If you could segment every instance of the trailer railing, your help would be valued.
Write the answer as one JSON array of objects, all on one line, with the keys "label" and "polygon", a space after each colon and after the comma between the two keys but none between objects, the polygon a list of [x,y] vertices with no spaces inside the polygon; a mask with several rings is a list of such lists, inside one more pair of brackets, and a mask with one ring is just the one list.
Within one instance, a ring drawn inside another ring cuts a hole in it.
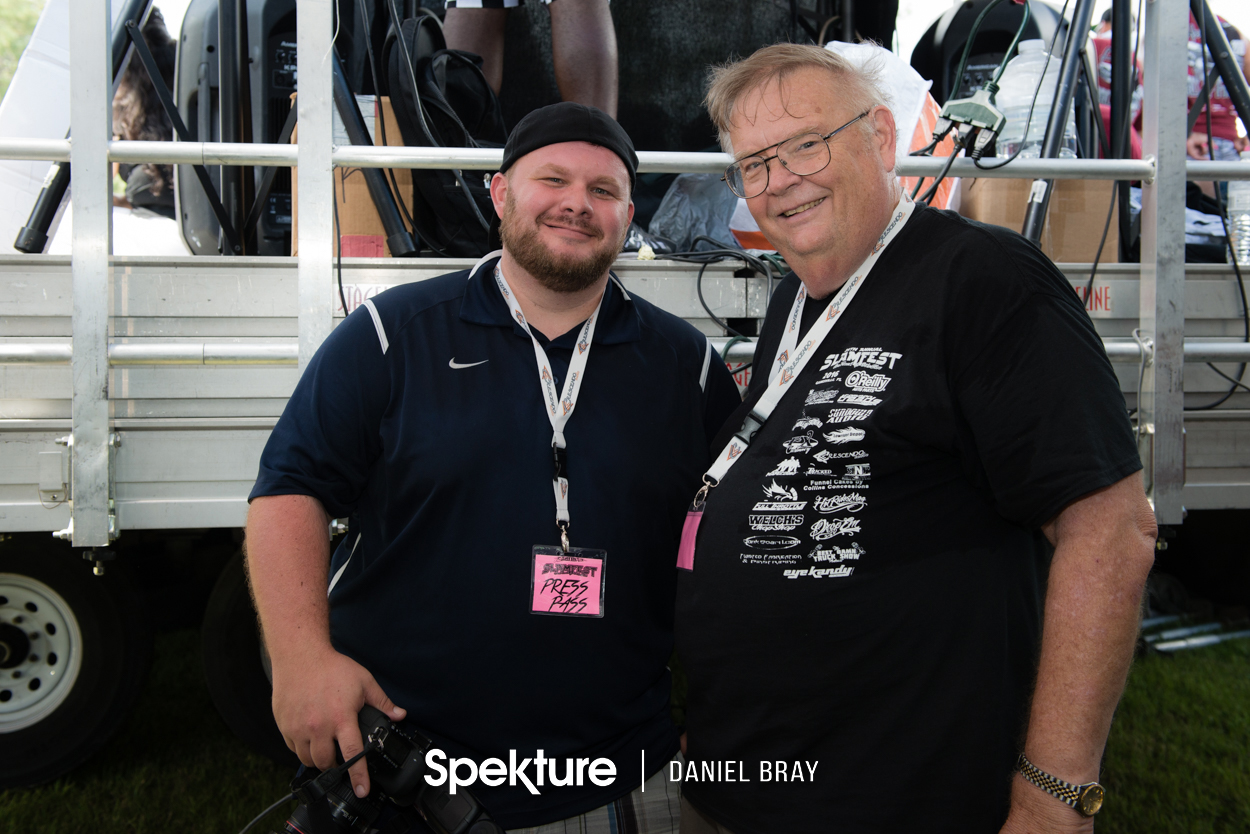
[{"label": "trailer railing", "polygon": [[[275,340],[263,342],[174,342],[110,343],[107,347],[109,367],[155,365],[298,365],[298,342],[294,340]],[[0,365],[67,365],[72,363],[73,350],[71,342],[0,342]],[[1218,341],[1202,339],[1185,339],[1183,355],[1185,363],[1229,362],[1250,363],[1250,344],[1242,341]],[[1138,364],[1144,357],[1148,362],[1152,356],[1149,344],[1143,346],[1133,339],[1103,338],[1103,345],[1111,362]],[[756,342],[752,340],[731,342],[729,338],[711,338],[712,343],[728,362],[751,362],[754,358]]]},{"label": "trailer railing", "polygon": [[[110,141],[107,156],[109,162],[284,167],[298,166],[298,144],[125,141]],[[980,168],[970,159],[956,159],[948,172],[954,177],[1076,179],[1154,181],[1156,167],[1153,157],[1141,160],[1093,159],[1019,159],[1000,167]],[[429,148],[335,145],[330,156],[335,167],[419,169],[497,170],[502,160],[502,149],[472,148]],[[729,154],[639,151],[639,173],[721,173],[733,160]],[[69,162],[73,140],[0,139],[0,159]],[[1196,181],[1250,179],[1247,167],[1236,162],[1186,160],[1186,179]],[[908,157],[899,160],[895,170],[902,177],[934,177],[944,168],[944,157]]]},{"label": "trailer railing", "polygon": [[[73,545],[98,547],[109,542],[109,418],[106,380],[109,366],[141,364],[297,364],[304,367],[333,325],[333,167],[450,168],[493,171],[503,156],[499,149],[447,149],[332,145],[331,80],[332,6],[330,0],[301,0],[297,24],[300,141],[298,145],[109,141],[111,104],[109,65],[110,3],[97,0],[70,0],[71,140],[0,139],[0,158],[69,162],[73,165],[75,214],[72,245],[73,336],[69,343],[8,342],[0,345],[0,363],[70,363],[73,381],[72,431]],[[110,162],[298,167],[298,339],[272,342],[109,344]],[[1145,5],[1143,160],[1020,159],[988,171],[965,159],[955,160],[949,175],[961,177],[1129,180],[1142,182],[1139,340],[1108,339],[1103,342],[1112,361],[1143,364],[1138,404],[1139,448],[1145,465],[1147,487],[1160,523],[1177,524],[1183,518],[1183,367],[1186,362],[1250,361],[1250,344],[1184,338],[1184,181],[1250,179],[1250,165],[1185,160],[1187,5],[1185,0],[1156,0]],[[639,152],[640,172],[719,172],[732,160],[725,154]],[[900,158],[897,171],[903,176],[935,176],[944,163],[940,158]],[[726,358],[745,361],[754,350],[754,344],[734,344]]]}]

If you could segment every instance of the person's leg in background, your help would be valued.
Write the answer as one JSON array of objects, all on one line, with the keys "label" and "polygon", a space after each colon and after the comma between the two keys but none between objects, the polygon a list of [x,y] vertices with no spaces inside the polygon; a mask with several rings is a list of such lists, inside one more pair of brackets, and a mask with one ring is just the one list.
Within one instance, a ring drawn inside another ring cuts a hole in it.
[{"label": "person's leg in background", "polygon": [[496,5],[489,5],[480,1],[472,6],[464,2],[448,6],[444,21],[444,34],[448,48],[463,50],[477,54],[483,58],[483,73],[487,82],[497,96],[502,85],[505,29],[508,7],[518,5],[515,1],[506,7],[502,1]]},{"label": "person's leg in background", "polygon": [[[594,106],[616,118],[618,98],[618,58],[614,24],[610,13],[608,0],[554,0],[547,5],[551,15],[553,61],[555,78],[562,100]],[[507,10],[519,4],[519,0],[454,0],[449,2],[444,21],[444,33],[448,47],[472,52],[483,57],[483,72],[488,83],[498,96],[502,84]]]},{"label": "person's leg in background", "polygon": [[615,118],[617,114],[618,94],[618,54],[614,25],[607,0],[554,0],[548,6],[551,16],[553,61],[556,81],[563,100],[594,106]]}]

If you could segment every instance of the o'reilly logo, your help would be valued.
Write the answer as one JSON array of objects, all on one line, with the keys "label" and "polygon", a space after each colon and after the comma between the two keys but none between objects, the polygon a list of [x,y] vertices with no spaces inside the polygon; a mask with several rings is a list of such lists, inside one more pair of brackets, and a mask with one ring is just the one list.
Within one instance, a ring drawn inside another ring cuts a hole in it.
[{"label": "o'reilly logo", "polygon": [[[614,762],[606,758],[566,758],[562,760],[546,757],[542,749],[537,750],[534,757],[523,759],[518,763],[516,750],[509,750],[509,760],[506,765],[500,758],[488,758],[479,764],[468,758],[448,758],[442,750],[435,748],[428,751],[425,756],[426,765],[432,773],[423,777],[430,786],[438,787],[447,784],[452,795],[461,787],[468,787],[479,781],[492,788],[501,785],[506,781],[511,787],[521,783],[532,795],[540,795],[539,787],[582,786],[586,780],[597,786],[606,787],[614,782],[617,774]],[[528,775],[533,764],[533,781]]]}]

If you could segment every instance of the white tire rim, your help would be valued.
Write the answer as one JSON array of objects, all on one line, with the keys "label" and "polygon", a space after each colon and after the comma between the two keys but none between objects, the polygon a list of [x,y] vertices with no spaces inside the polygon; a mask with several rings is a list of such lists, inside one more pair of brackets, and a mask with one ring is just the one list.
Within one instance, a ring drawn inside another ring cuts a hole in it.
[{"label": "white tire rim", "polygon": [[[65,599],[49,586],[28,576],[0,572],[0,633],[15,636],[14,628],[25,634],[25,644],[20,640],[5,641],[0,651],[0,734],[15,732],[37,724],[57,709],[71,693],[81,668],[82,656],[82,634],[76,617]],[[25,654],[19,657],[17,649],[23,649]]]}]

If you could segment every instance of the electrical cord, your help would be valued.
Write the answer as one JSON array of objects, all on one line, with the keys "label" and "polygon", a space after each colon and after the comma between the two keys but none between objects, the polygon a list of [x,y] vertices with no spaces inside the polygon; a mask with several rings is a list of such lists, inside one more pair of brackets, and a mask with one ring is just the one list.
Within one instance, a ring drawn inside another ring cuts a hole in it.
[{"label": "electrical cord", "polygon": [[[1048,47],[1046,61],[1031,101],[1029,113],[1024,126],[1021,143],[1013,153],[1004,161],[995,165],[983,165],[980,159],[974,159],[974,165],[978,168],[984,170],[994,170],[1006,166],[1017,158],[1027,143],[1028,133],[1041,87],[1045,80],[1046,71],[1053,56],[1053,52],[1061,27],[1057,26]],[[1071,0],[1065,0],[1059,15],[1061,20],[1065,18],[1068,5]]]},{"label": "electrical cord", "polygon": [[691,251],[672,253],[664,256],[669,259],[684,262],[701,264],[696,279],[696,292],[701,305],[715,324],[732,337],[739,339],[748,339],[713,312],[702,292],[702,280],[707,267],[712,264],[730,259],[739,259],[750,269],[766,276],[769,282],[770,292],[773,279],[772,266],[767,259],[754,256],[743,250],[731,248],[726,244],[704,235],[699,235],[691,242],[696,248],[699,243],[706,243],[715,248],[704,250],[695,249]]},{"label": "electrical cord", "polygon": [[[417,236],[421,243],[428,246],[439,254],[446,256],[443,252],[429,243],[425,236],[418,231],[414,220],[404,200],[393,168],[384,168],[394,196],[409,229]],[[375,97],[380,101],[381,91],[375,57],[372,47],[372,38],[366,35],[365,42],[366,50]],[[377,114],[377,128],[384,147],[388,144],[385,120],[379,107]],[[361,17],[362,31],[368,33],[370,29],[367,13],[362,0],[356,0],[356,5]]]},{"label": "electrical cord", "polygon": [[[952,81],[955,86],[955,92],[957,92],[962,81],[972,46],[981,25],[988,13],[1000,4],[1004,0],[995,0],[985,7],[975,19],[969,34],[966,40],[957,72]],[[1006,56],[1011,56],[1009,49]]]},{"label": "electrical cord", "polygon": [[[935,196],[940,185],[947,175],[954,161],[965,146],[965,138],[973,133],[966,134],[961,131],[957,136],[950,154],[941,170],[930,187],[917,202],[927,206],[930,200]],[[919,190],[919,182],[915,190]]]},{"label": "electrical cord", "polygon": [[[969,123],[961,125],[946,163],[928,189],[918,202],[925,205],[934,197],[960,151],[966,149],[980,131]],[[993,77],[982,89],[988,90],[992,99],[998,88],[997,84],[1020,40],[1030,19],[1030,6],[1025,1],[1022,20]],[[961,61],[956,83],[962,83],[963,74],[971,48],[985,17],[1001,0],[995,0],[978,15],[968,36]],[[949,121],[942,130],[934,133],[932,142],[924,148],[911,154],[913,156],[931,156],[936,147],[950,132],[955,124]],[[927,177],[920,176],[910,195],[914,201]],[[988,142],[975,144],[974,161],[979,159],[981,150]]]},{"label": "electrical cord", "polygon": [[[1236,393],[1247,367],[1245,363],[1239,364],[1235,380],[1228,377],[1214,367],[1213,363],[1207,362],[1207,366],[1234,383],[1224,396],[1212,403],[1185,409],[1187,411],[1199,411],[1215,409],[1231,398]],[[1243,340],[1250,344],[1250,310],[1247,306],[1247,297],[1242,274],[1234,251],[1231,258],[1242,304],[1243,320]],[[1231,237],[1226,216],[1226,207],[1218,183],[1213,183],[1215,198],[1225,235],[1225,239],[1231,246]],[[1204,79],[1208,75],[1207,60],[1207,46],[1205,42],[1205,28],[1207,21],[1207,8],[1204,4],[1203,17],[1199,27]],[[1211,117],[1211,108],[1209,104],[1205,109],[1207,135],[1208,139],[1207,146],[1209,159],[1215,162]]]},{"label": "electrical cord", "polygon": [[240,834],[246,834],[249,830],[270,813],[283,804],[297,798],[295,793],[291,792],[268,807],[258,815],[241,830]]},{"label": "electrical cord", "polygon": [[699,269],[696,280],[696,288],[698,299],[705,310],[714,322],[725,332],[735,338],[745,338],[742,334],[735,329],[729,326],[727,322],[718,317],[707,303],[703,295],[701,286],[704,273],[707,267],[712,263],[717,261],[708,260],[703,262]]},{"label": "electrical cord", "polygon": [[1008,47],[990,83],[995,87],[994,92],[997,92],[997,84],[1003,73],[1012,54],[1016,49],[1021,39],[1027,25],[1030,19],[1030,3],[1026,0],[1023,4],[1023,13],[1022,20],[1011,43]]},{"label": "electrical cord", "polygon": [[[396,0],[387,0],[387,8],[392,24],[396,28],[398,42],[412,86],[416,114],[422,130],[432,147],[439,145],[427,120],[421,97],[411,53],[402,29],[402,19],[395,5]],[[473,208],[474,214],[485,230],[489,230],[489,223],[485,220],[459,170],[453,169],[453,173],[465,198]],[[463,125],[453,111],[449,114],[462,133],[467,147],[475,148],[480,146]],[[432,246],[440,254],[446,254]]]},{"label": "electrical cord", "polygon": [[[1092,292],[1097,271],[1109,232],[1110,223],[1117,201],[1119,184],[1112,189],[1111,202],[1098,248],[1092,266],[1083,301],[1088,310],[1092,310]],[[1140,39],[1135,39],[1130,71],[1129,99],[1125,102],[1126,111],[1124,117],[1127,128],[1132,111],[1132,92],[1137,86],[1139,80],[1137,73],[1137,58]],[[1100,111],[1096,123],[1101,145],[1104,149],[1109,148],[1110,142],[1104,131]],[[1127,149],[1125,145],[1129,140],[1129,132],[1126,128],[1123,135],[1121,147],[1116,149],[1118,157],[1123,158]],[[1087,92],[1095,109],[1101,110],[1093,96],[1092,84],[1086,83]],[[1142,4],[1143,0],[1139,0],[1137,20],[1141,20]]]},{"label": "electrical cord", "polygon": [[333,214],[335,230],[337,282],[340,297],[345,317],[350,313],[346,302],[342,274],[342,237],[339,222],[339,214],[337,208],[338,199],[336,194],[333,201]]}]

